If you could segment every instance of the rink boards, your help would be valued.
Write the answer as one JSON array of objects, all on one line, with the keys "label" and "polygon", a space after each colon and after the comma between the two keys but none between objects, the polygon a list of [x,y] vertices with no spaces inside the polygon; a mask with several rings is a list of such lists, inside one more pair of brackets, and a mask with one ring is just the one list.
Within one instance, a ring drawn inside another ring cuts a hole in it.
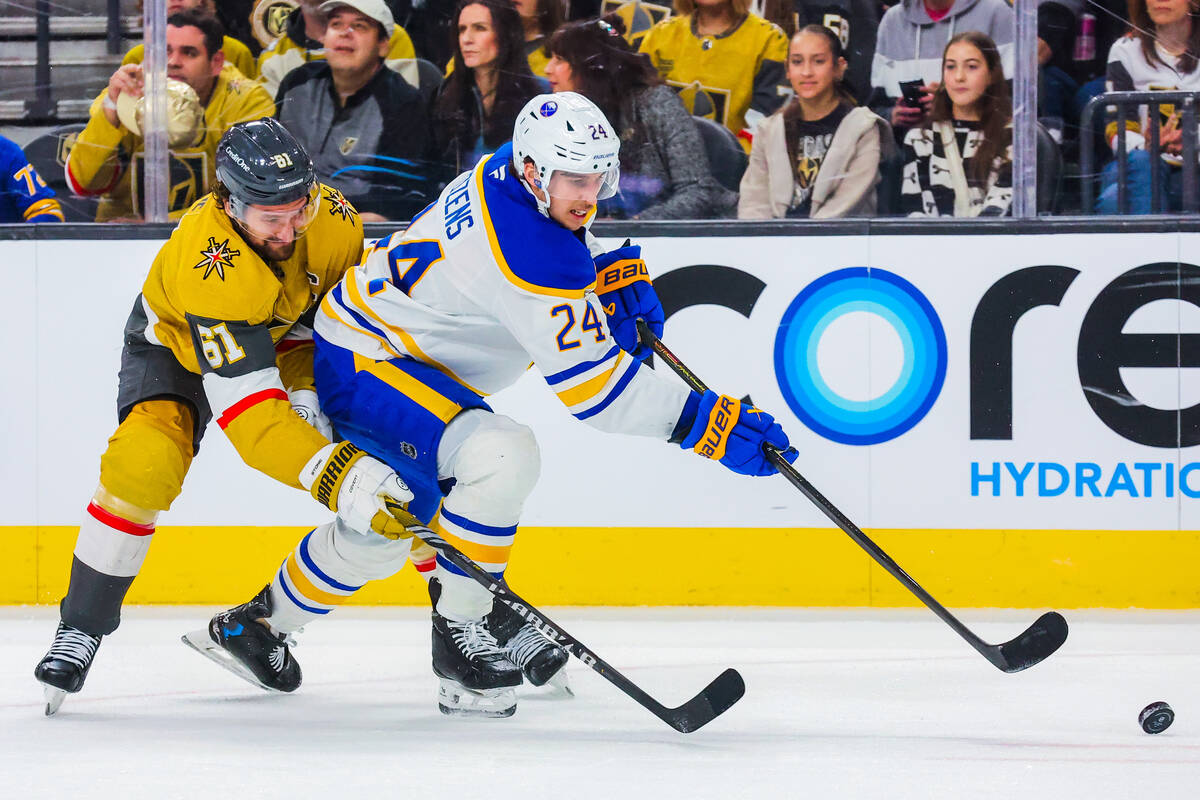
[{"label": "rink boards", "polygon": [[[669,315],[664,340],[711,387],[751,399],[780,418],[799,451],[799,470],[945,605],[1180,608],[1200,606],[1200,450],[1200,252],[1196,233],[1163,233],[938,236],[774,236],[641,238],[646,259]],[[543,475],[526,508],[509,578],[539,604],[656,604],[890,606],[916,602],[783,479],[744,479],[664,443],[598,433],[571,419],[534,372],[489,402],[535,430],[542,448]],[[0,255],[10,299],[0,330],[7,354],[0,431],[0,603],[54,602],[65,591],[75,528],[96,482],[99,455],[115,424],[116,375],[123,323],[160,241],[0,240]],[[165,513],[131,602],[221,604],[262,586],[302,534],[328,516],[311,499],[245,467],[216,427],[212,427],[179,502]],[[410,571],[358,593],[359,603],[421,603],[424,588]]]}]

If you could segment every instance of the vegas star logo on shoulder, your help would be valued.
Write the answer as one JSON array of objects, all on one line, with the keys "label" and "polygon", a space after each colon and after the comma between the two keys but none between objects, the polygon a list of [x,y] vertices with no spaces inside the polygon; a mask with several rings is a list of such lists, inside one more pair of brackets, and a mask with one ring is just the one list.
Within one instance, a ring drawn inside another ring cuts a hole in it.
[{"label": "vegas star logo on shoulder", "polygon": [[330,187],[324,187],[326,193],[325,198],[328,202],[331,215],[340,215],[344,220],[357,213],[353,207],[340,192]]},{"label": "vegas star logo on shoulder", "polygon": [[208,248],[201,251],[201,259],[192,269],[205,269],[202,280],[206,279],[215,272],[221,280],[225,280],[224,269],[234,267],[233,258],[240,255],[240,251],[228,247],[229,242],[228,238],[218,244],[213,236],[208,237]]}]

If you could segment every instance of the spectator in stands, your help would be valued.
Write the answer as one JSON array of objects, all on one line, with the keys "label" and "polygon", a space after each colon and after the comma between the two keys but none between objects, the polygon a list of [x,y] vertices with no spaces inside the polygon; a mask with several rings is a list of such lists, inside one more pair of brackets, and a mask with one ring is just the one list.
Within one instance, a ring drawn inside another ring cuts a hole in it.
[{"label": "spectator in stands", "polygon": [[[236,68],[242,76],[253,79],[258,77],[256,61],[247,46],[237,39],[224,35],[222,42],[225,64],[230,68]],[[214,0],[166,0],[167,12],[168,16],[181,11],[194,11],[215,16]],[[137,44],[123,57],[122,64],[141,64],[144,59],[144,44]]]},{"label": "spectator in stands", "polygon": [[564,23],[565,9],[561,0],[514,0],[524,28],[525,52],[532,73],[537,77],[544,73],[549,58],[544,49],[549,37]]},{"label": "spectator in stands", "polygon": [[[252,16],[256,11],[266,15],[270,14],[269,7],[276,4],[280,5],[286,0],[276,0],[264,3],[260,0],[212,0],[215,14],[226,30],[226,35],[238,40],[247,47],[253,58],[257,59],[265,42],[261,42],[256,35],[252,21]],[[257,63],[254,70],[257,74]]]},{"label": "spectator in stands", "polygon": [[[654,25],[670,17],[672,13],[671,0],[657,0],[653,3],[642,0],[607,0],[604,4],[604,17],[615,16],[622,21],[625,32],[622,36],[634,47],[640,49],[641,42]],[[583,16],[576,16],[576,5],[573,3],[567,17],[572,21],[584,21],[601,16],[599,12]],[[783,0],[771,0],[782,8]]]},{"label": "spectator in stands", "polygon": [[[1107,77],[1107,91],[1185,90],[1191,92],[1200,91],[1200,22],[1196,17],[1200,13],[1192,0],[1128,0],[1133,36],[1117,40],[1110,50]],[[1142,106],[1123,134],[1126,142],[1128,170],[1128,193],[1131,213],[1151,213],[1153,192],[1158,192],[1164,210],[1180,210],[1183,184],[1181,119],[1177,108],[1163,104],[1150,108]],[[1151,185],[1150,161],[1145,138],[1150,113],[1160,114],[1160,147],[1168,166],[1160,170],[1160,185]],[[1105,167],[1097,209],[1100,213],[1117,213],[1117,165],[1115,161]],[[1118,127],[1114,121],[1106,128],[1106,139],[1116,152]]]},{"label": "spectator in stands", "polygon": [[53,191],[43,180],[26,158],[18,144],[0,135],[0,224],[27,222],[60,222],[64,220],[62,209]]},{"label": "spectator in stands", "polygon": [[524,31],[519,15],[511,0],[461,0],[457,8],[455,28],[457,37],[452,70],[434,102],[433,118],[436,155],[452,176],[471,167],[483,153],[490,152],[510,139],[517,114],[530,98],[544,91],[544,83],[533,77],[524,54]]},{"label": "spectator in stands", "polygon": [[456,11],[456,0],[390,0],[389,4],[398,23],[402,25],[412,40],[417,56],[443,68],[453,57],[454,26]]},{"label": "spectator in stands", "polygon": [[765,116],[775,111],[784,101],[778,87],[784,83],[788,41],[779,27],[749,12],[750,0],[675,0],[676,16],[656,24],[642,40],[640,50],[648,55],[662,77],[677,90],[690,113],[722,123],[743,140],[743,146],[748,150],[754,127]]},{"label": "spectator in stands", "polygon": [[[223,28],[213,16],[193,11],[173,13],[167,20],[167,77],[190,85],[203,111],[203,126],[196,134],[197,143],[171,147],[168,208],[171,219],[177,219],[197,200],[208,192],[214,178],[216,145],[227,128],[236,123],[272,115],[275,106],[264,89],[235,71],[224,71]],[[140,201],[143,139],[140,133],[130,130],[117,115],[119,97],[124,92],[135,98],[142,95],[144,80],[140,64],[125,64],[114,73],[106,90],[92,103],[89,121],[71,150],[66,167],[67,180],[75,194],[102,195],[97,213],[97,222],[141,217],[142,211]]]},{"label": "spectator in stands", "polygon": [[838,35],[824,25],[809,24],[791,39],[786,74],[796,97],[761,124],[754,139],[749,165],[742,180],[737,216],[743,220],[795,217],[816,219],[874,215],[882,148],[892,149],[892,134],[886,122],[867,108],[858,106],[852,89],[845,80],[848,67]]},{"label": "spectator in stands", "polygon": [[1008,213],[1012,197],[1011,102],[998,47],[989,37],[975,30],[955,35],[945,49],[941,79],[933,98],[929,124],[908,130],[905,136],[901,209],[909,216],[1002,216]]},{"label": "spectator in stands", "polygon": [[430,141],[429,117],[420,93],[396,73],[384,66],[394,25],[393,16],[383,0],[328,0],[320,8],[328,16],[325,34],[325,59],[301,65],[284,76],[277,99],[277,118],[292,132],[312,157],[319,179],[341,191],[359,212],[364,222],[411,218],[429,202],[433,187],[427,182],[425,159]]},{"label": "spectator in stands", "polygon": [[[288,16],[285,28],[286,33],[270,44],[259,56],[258,67],[261,82],[273,98],[277,94],[279,85],[286,74],[301,64],[325,58],[324,45],[326,18],[320,7],[323,0],[299,0],[299,6]],[[403,27],[395,25],[389,43],[387,61],[416,58],[412,42]],[[415,72],[409,82],[416,86]]]},{"label": "spectator in stands", "polygon": [[[560,0],[513,0],[523,25],[524,52],[532,74],[539,76],[543,74],[549,58],[544,49],[549,36],[563,23],[564,11]],[[452,58],[446,65],[446,75],[452,73],[454,65]]]},{"label": "spectator in stands", "polygon": [[617,195],[599,204],[598,216],[640,219],[700,219],[729,215],[737,196],[720,186],[712,175],[702,141],[686,109],[674,91],[665,86],[647,57],[634,51],[621,34],[622,23],[615,15],[610,21],[598,20],[565,24],[550,38],[547,49],[551,56],[546,71],[553,91],[577,91],[593,101],[604,113],[620,139],[620,180]]},{"label": "spectator in stands", "polygon": [[871,71],[881,13],[879,0],[793,0],[795,16],[800,26],[808,24],[820,24],[829,28],[839,37],[847,62],[845,81],[851,88],[858,103],[867,103],[871,92]]},{"label": "spectator in stands", "polygon": [[1014,29],[1013,8],[1004,0],[903,0],[888,9],[880,22],[871,74],[872,93],[869,105],[877,114],[889,120],[898,137],[902,137],[908,129],[921,126],[928,120],[940,78],[943,51],[955,32],[980,31],[996,43],[1001,58],[1004,76],[1012,77]]}]

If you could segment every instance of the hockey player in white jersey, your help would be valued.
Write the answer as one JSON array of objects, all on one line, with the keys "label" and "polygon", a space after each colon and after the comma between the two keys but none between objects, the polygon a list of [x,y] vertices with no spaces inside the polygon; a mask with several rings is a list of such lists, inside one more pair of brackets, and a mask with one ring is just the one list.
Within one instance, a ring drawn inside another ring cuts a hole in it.
[{"label": "hockey player in white jersey", "polygon": [[[725,395],[699,394],[644,367],[635,324],[640,316],[661,334],[663,313],[636,245],[605,253],[587,230],[598,200],[614,193],[618,176],[618,138],[599,108],[579,94],[538,95],[525,106],[516,122],[513,140],[457,178],[403,231],[380,240],[328,295],[317,314],[314,371],[323,412],[346,442],[338,447],[361,448],[395,469],[414,494],[409,511],[489,572],[500,577],[507,565],[524,503],[541,469],[538,446],[529,427],[491,411],[483,397],[511,385],[534,363],[550,388],[575,417],[603,431],[642,435],[677,443],[742,474],[767,475],[776,472],[763,453],[764,442],[786,450],[789,440],[771,416]],[[511,715],[522,673],[533,683],[544,682],[565,663],[567,653],[529,626],[498,624],[490,593],[438,556],[433,624],[433,669],[440,676],[439,705],[445,714]],[[405,564],[411,540],[359,533],[336,521],[306,535],[272,581],[270,628],[286,634],[327,613],[368,581],[393,574]]]}]

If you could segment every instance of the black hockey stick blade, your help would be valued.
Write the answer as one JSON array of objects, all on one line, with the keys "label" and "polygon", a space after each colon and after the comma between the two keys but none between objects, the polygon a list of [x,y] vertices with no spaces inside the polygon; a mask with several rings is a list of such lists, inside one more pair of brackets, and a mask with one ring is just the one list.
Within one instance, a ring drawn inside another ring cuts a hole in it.
[{"label": "black hockey stick blade", "polygon": [[689,733],[698,729],[727,710],[743,697],[745,690],[744,680],[736,669],[728,668],[715,679],[699,694],[683,704],[673,709],[664,709],[666,714],[659,714],[660,718],[681,733]]},{"label": "black hockey stick blade", "polygon": [[688,733],[697,730],[726,711],[744,695],[745,685],[741,676],[734,668],[728,668],[698,694],[678,707],[670,708],[663,705],[542,612],[511,590],[503,579],[496,579],[463,553],[423,525],[401,505],[385,499],[386,509],[407,527],[409,531],[438,551],[448,561],[487,590],[522,619],[538,628],[541,633],[554,641],[629,697],[679,732]]},{"label": "black hockey stick blade", "polygon": [[1044,614],[1019,636],[1004,644],[989,646],[989,652],[984,655],[997,667],[1007,673],[1015,673],[1036,665],[1057,651],[1068,638],[1068,626],[1066,620],[1060,613],[1052,611]]}]

